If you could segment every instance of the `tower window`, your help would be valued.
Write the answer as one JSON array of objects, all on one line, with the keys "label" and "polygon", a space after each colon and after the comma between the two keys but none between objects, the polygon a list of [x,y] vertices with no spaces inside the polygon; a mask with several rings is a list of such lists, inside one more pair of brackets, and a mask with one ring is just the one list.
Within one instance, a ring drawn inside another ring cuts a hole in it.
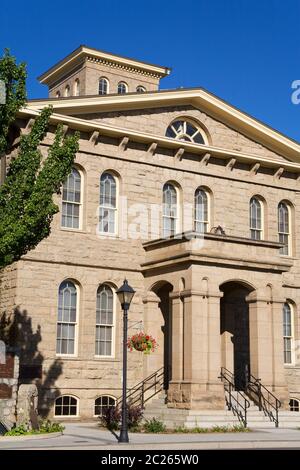
[{"label": "tower window", "polygon": [[118,85],[118,94],[126,94],[128,91],[128,87],[126,83],[124,82],[119,82]]},{"label": "tower window", "polygon": [[104,95],[108,94],[109,90],[109,82],[106,78],[102,77],[101,77],[99,81],[99,89],[98,91],[99,95]]}]

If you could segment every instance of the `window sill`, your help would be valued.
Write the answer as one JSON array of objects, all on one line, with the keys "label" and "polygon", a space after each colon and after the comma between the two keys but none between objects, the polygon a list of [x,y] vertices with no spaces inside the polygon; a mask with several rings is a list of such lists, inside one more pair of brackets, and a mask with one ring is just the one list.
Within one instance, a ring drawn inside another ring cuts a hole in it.
[{"label": "window sill", "polygon": [[59,415],[55,416],[54,414],[53,419],[79,419],[80,417],[80,415]]},{"label": "window sill", "polygon": [[120,237],[120,235],[119,234],[115,234],[107,233],[97,232],[97,236],[100,238],[107,239],[105,238],[112,239],[119,239]]},{"label": "window sill", "polygon": [[60,230],[64,232],[81,233],[88,233],[88,232],[82,229],[68,228],[64,227],[60,227]]},{"label": "window sill", "polygon": [[99,356],[95,355],[93,359],[97,361],[110,362],[120,362],[120,360],[115,358],[116,357],[106,356]]},{"label": "window sill", "polygon": [[78,355],[61,354],[60,354],[56,354],[56,357],[61,358],[74,360],[78,360]]}]

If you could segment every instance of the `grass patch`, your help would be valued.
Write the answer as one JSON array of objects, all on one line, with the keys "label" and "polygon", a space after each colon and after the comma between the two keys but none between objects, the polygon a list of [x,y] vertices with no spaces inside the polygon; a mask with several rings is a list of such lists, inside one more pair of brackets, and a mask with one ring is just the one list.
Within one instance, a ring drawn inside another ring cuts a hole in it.
[{"label": "grass patch", "polygon": [[46,434],[50,433],[61,432],[65,429],[65,427],[59,423],[53,423],[49,420],[45,420],[40,423],[40,426],[39,430],[31,430],[25,425],[21,425],[13,428],[9,431],[4,434],[4,436],[14,436],[35,435]]},{"label": "grass patch", "polygon": [[214,426],[210,428],[200,427],[191,428],[187,428],[183,426],[180,426],[174,429],[174,433],[196,433],[194,434],[201,433],[231,433],[250,432],[250,428],[246,428],[242,425],[235,425],[231,426]]}]

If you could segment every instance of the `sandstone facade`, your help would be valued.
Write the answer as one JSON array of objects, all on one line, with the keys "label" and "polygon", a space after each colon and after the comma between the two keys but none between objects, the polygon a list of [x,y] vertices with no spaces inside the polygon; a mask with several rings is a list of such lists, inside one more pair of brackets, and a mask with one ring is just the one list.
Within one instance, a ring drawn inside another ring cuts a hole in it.
[{"label": "sandstone facade", "polygon": [[[10,310],[16,308],[30,319],[31,334],[39,337],[30,354],[24,353],[23,360],[27,365],[39,363],[42,367],[42,378],[30,377],[42,391],[41,409],[53,416],[55,399],[65,395],[79,399],[76,418],[89,419],[94,416],[96,399],[101,396],[120,397],[122,382],[122,310],[114,297],[113,351],[110,357],[95,356],[96,297],[98,286],[108,284],[114,293],[126,277],[136,292],[129,313],[129,334],[143,329],[157,338],[160,348],[149,357],[137,352],[128,353],[128,383],[129,388],[164,365],[168,390],[169,406],[195,409],[224,407],[224,390],[219,378],[221,366],[238,373],[237,363],[249,365],[252,374],[279,397],[287,408],[291,399],[300,400],[299,314],[300,292],[300,240],[296,229],[300,220],[299,179],[300,166],[295,159],[292,167],[290,157],[235,126],[229,126],[226,119],[190,102],[167,104],[161,91],[161,105],[126,105],[126,96],[109,111],[103,99],[99,101],[99,110],[90,109],[89,104],[80,105],[84,96],[69,101],[74,111],[63,112],[62,100],[58,100],[55,110],[56,115],[63,116],[71,133],[76,127],[81,129],[80,149],[76,157],[75,167],[81,172],[82,184],[81,225],[79,229],[69,229],[61,227],[61,212],[54,218],[51,235],[20,261],[2,273],[2,295],[4,308]],[[58,314],[58,289],[63,280],[70,280],[76,284],[78,291],[78,318],[76,328],[76,353],[68,356],[56,354],[56,333]],[[117,232],[113,237],[98,233],[100,175],[108,171],[117,181]],[[169,239],[162,239],[162,191],[168,181],[176,187],[178,198],[177,233],[182,235]],[[184,142],[165,141],[165,132],[171,122],[187,119],[203,130],[208,142],[198,148]],[[194,234],[194,194],[200,186],[209,193],[209,218],[208,233],[201,235]],[[278,204],[285,200],[290,212],[290,256],[280,255],[278,240]],[[249,202],[254,195],[260,199],[263,209],[263,240],[250,240]],[[286,302],[291,306],[293,318],[292,335],[293,358],[291,363],[284,365],[283,306]],[[86,69],[83,95],[96,94],[93,87],[100,70],[94,65]],[[39,103],[29,103],[28,116],[20,115],[20,127],[25,126],[31,112],[45,105],[43,100]],[[50,98],[73,77],[71,73],[50,89]],[[135,77],[119,71],[118,80],[123,79],[136,86]],[[45,153],[53,138],[51,128],[42,146]],[[232,303],[231,292],[238,292],[244,297]],[[226,231],[224,236],[210,230],[219,225]],[[148,89],[153,90],[158,83],[152,78]],[[244,315],[243,323],[238,322],[239,315]],[[248,349],[242,345],[248,341]],[[234,325],[227,328],[223,323]]]}]

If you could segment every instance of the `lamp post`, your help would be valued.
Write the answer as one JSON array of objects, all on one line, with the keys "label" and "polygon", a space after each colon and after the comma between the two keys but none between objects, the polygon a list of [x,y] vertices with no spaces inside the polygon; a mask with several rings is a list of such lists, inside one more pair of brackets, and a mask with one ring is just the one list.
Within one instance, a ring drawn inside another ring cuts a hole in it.
[{"label": "lamp post", "polygon": [[128,418],[126,398],[127,386],[127,341],[128,319],[128,311],[133,297],[135,292],[128,284],[127,280],[125,279],[122,286],[116,292],[122,308],[123,310],[123,373],[122,396],[122,415],[121,428],[120,435],[118,441],[121,443],[129,443],[128,432]]}]

